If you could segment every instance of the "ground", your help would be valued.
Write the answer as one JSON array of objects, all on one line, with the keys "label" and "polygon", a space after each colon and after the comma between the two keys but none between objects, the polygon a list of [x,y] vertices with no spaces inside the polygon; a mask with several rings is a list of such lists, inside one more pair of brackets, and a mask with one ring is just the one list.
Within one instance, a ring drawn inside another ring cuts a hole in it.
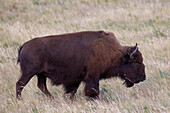
[{"label": "ground", "polygon": [[[45,113],[64,112],[64,113],[71,112],[94,112],[98,113],[103,112],[111,112],[116,113],[120,112],[125,113],[151,113],[156,112],[161,113],[166,112],[170,112],[170,12],[170,0],[92,0],[66,0],[68,1],[59,0],[0,0],[0,113],[19,113],[24,112]],[[24,89],[22,93],[23,100],[17,102],[15,95],[15,84],[19,77],[20,68],[17,64],[17,55],[19,47],[25,42],[35,37],[80,31],[84,31],[85,30],[103,30],[113,32],[122,45],[134,45],[138,42],[139,49],[142,53],[144,58],[144,62],[146,66],[146,80],[143,82],[136,85],[131,88],[126,88],[122,83],[124,82],[119,79],[102,80],[100,83],[100,96],[101,100],[91,101],[83,95],[83,83],[79,88],[75,98],[74,102],[70,102],[67,95],[65,95],[62,87],[51,86],[48,80],[48,86],[49,90],[54,96],[56,100],[51,100],[44,95],[37,87],[37,77],[32,78],[28,84]]]}]

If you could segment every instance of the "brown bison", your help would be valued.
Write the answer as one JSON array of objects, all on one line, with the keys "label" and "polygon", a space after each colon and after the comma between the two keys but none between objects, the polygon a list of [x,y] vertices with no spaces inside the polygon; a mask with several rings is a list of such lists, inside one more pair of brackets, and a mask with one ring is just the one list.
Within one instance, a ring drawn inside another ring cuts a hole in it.
[{"label": "brown bison", "polygon": [[35,74],[39,80],[37,85],[43,93],[44,93],[49,97],[53,98],[46,86],[46,78],[50,79],[53,85],[58,85],[63,84],[64,88],[66,92],[71,94],[70,98],[73,99],[75,92],[76,94],[77,89],[82,81],[85,83],[85,95],[94,98],[98,98],[99,94],[99,80],[108,78],[113,77],[118,77],[126,81],[123,83],[128,87],[132,86],[136,83],[138,83],[145,80],[145,65],[143,64],[143,60],[142,55],[137,46],[121,46],[117,40],[113,33],[109,32],[99,31],[83,31],[85,32],[80,32],[58,35],[47,36],[43,37],[35,38],[23,44],[20,49],[18,53],[18,61],[20,64],[22,74],[20,78],[16,84],[16,97],[19,99],[21,96],[21,92],[23,88]]}]

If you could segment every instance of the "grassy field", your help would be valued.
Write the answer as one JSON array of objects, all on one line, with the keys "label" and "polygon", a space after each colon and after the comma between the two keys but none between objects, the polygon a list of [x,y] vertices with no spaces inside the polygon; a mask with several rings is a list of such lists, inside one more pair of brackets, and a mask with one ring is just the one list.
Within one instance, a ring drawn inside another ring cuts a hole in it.
[{"label": "grassy field", "polygon": [[[170,112],[170,0],[88,0],[21,0],[0,0],[0,113],[27,113],[25,112],[34,113],[59,113],[78,112],[76,113],[85,112],[93,112],[100,113],[104,112],[108,113],[112,112],[113,113],[166,113]],[[100,81],[100,96],[101,100],[91,101],[83,95],[83,83],[79,88],[73,103],[69,102],[68,95],[64,95],[63,86],[52,87],[48,80],[48,89],[54,96],[56,100],[53,101],[46,97],[37,87],[37,78],[35,77],[27,84],[22,93],[23,100],[17,102],[15,95],[15,84],[19,77],[20,67],[16,63],[18,48],[25,42],[35,37],[40,36],[72,32],[81,31],[86,30],[103,30],[113,32],[122,45],[133,45],[137,42],[144,58],[144,62],[146,66],[146,73],[147,77],[145,81],[136,85],[131,88],[126,88],[123,84],[122,86],[123,81],[114,78],[112,79]]]}]

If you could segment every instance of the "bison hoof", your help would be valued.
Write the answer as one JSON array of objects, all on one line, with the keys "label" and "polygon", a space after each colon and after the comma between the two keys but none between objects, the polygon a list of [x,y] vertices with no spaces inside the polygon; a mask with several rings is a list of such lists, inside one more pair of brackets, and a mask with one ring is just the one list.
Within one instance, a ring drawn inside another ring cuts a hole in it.
[{"label": "bison hoof", "polygon": [[94,99],[99,99],[98,94],[99,96],[99,91],[98,91],[93,88],[91,88],[91,89],[86,91],[85,93],[85,97],[86,96],[90,97]]}]

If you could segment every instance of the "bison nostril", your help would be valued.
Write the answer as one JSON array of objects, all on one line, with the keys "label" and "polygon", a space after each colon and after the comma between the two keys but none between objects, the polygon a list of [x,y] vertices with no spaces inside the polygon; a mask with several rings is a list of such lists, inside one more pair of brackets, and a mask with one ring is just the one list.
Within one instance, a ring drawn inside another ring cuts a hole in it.
[{"label": "bison nostril", "polygon": [[141,81],[144,81],[146,78],[144,75],[141,79]]}]

